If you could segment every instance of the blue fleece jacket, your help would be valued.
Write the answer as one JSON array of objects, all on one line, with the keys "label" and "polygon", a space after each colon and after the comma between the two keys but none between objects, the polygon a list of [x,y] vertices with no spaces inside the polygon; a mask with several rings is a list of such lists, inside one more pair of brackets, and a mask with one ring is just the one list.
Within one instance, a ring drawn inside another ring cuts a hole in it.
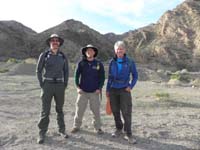
[{"label": "blue fleece jacket", "polygon": [[[109,92],[110,88],[115,88],[117,89],[129,87],[132,89],[136,83],[138,79],[138,75],[136,67],[134,61],[130,59],[125,55],[122,60],[121,64],[121,70],[119,73],[118,69],[117,60],[117,58],[116,57],[111,60],[109,66],[108,80],[107,84],[106,91]],[[132,78],[130,80],[130,76],[131,74]]]}]

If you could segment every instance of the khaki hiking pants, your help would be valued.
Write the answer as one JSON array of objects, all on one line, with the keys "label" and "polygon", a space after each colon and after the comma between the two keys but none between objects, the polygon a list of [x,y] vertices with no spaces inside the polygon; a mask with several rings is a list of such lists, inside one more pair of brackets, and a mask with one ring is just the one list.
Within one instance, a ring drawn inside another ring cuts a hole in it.
[{"label": "khaki hiking pants", "polygon": [[99,94],[95,93],[91,93],[83,92],[80,94],[78,94],[78,95],[76,103],[76,111],[74,119],[74,125],[72,125],[76,128],[80,128],[82,124],[82,122],[83,116],[87,106],[89,100],[89,105],[92,112],[94,116],[93,115],[93,120],[92,122],[94,126],[95,129],[97,130],[101,128],[101,124],[100,111],[100,99]]}]

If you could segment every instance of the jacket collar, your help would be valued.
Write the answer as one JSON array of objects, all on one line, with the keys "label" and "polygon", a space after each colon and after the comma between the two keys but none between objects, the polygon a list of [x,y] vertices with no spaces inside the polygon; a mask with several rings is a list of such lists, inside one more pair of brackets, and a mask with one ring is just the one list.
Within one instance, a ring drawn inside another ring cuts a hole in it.
[{"label": "jacket collar", "polygon": [[[126,61],[127,57],[125,53],[124,55],[123,60],[123,62]],[[116,54],[113,58],[116,62],[117,61],[117,57],[118,58]]]},{"label": "jacket collar", "polygon": [[[53,54],[54,53],[50,50],[52,49],[47,50],[49,51],[49,54]],[[59,48],[56,54],[57,56],[60,52],[60,51]]]}]

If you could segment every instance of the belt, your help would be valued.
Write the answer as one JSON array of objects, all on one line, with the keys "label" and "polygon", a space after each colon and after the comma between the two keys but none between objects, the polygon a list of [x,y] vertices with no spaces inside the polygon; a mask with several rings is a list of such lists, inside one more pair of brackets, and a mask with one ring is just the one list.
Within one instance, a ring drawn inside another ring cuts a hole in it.
[{"label": "belt", "polygon": [[44,77],[44,80],[52,81],[56,81],[55,82],[59,81],[62,82],[60,81],[64,82],[64,78],[48,78]]}]

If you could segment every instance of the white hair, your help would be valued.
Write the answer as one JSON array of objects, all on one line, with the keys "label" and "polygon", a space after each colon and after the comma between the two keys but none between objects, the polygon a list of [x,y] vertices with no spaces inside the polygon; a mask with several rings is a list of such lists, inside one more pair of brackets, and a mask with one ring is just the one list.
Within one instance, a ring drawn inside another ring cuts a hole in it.
[{"label": "white hair", "polygon": [[114,50],[117,50],[119,47],[125,49],[125,43],[122,41],[117,41],[114,45]]}]

